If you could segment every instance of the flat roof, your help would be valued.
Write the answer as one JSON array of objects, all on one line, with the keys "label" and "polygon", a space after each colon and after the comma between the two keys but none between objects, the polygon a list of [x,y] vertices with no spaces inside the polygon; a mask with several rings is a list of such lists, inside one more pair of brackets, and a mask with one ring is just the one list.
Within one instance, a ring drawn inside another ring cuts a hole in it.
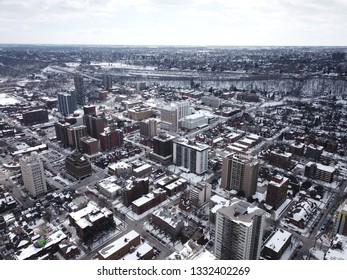
[{"label": "flat roof", "polygon": [[133,230],[116,240],[110,244],[106,246],[97,252],[102,256],[102,257],[106,259],[129,243],[131,241],[141,235],[135,231]]},{"label": "flat roof", "polygon": [[279,252],[280,250],[292,235],[291,233],[282,229],[280,229],[275,232],[275,233],[268,241],[264,246],[276,252]]}]

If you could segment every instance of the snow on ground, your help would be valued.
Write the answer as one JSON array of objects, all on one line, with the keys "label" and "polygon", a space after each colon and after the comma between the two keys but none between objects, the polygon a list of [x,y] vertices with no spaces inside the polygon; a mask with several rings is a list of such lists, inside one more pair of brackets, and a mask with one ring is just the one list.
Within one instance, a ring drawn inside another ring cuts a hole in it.
[{"label": "snow on ground", "polygon": [[0,105],[13,105],[19,103],[21,102],[15,98],[11,97],[6,94],[4,94],[0,93]]},{"label": "snow on ground", "polygon": [[267,102],[261,105],[260,107],[263,108],[277,106],[283,105],[285,104],[284,101],[275,101],[273,102]]}]

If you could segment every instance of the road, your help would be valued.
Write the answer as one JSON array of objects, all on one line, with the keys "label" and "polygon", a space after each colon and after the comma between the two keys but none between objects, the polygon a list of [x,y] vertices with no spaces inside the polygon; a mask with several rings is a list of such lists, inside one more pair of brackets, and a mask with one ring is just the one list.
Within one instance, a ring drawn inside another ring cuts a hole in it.
[{"label": "road", "polygon": [[328,206],[323,210],[323,213],[319,219],[318,224],[314,225],[312,229],[309,237],[305,237],[301,235],[294,233],[292,234],[302,241],[303,245],[302,247],[297,253],[296,259],[302,259],[304,255],[309,255],[309,252],[311,248],[315,246],[319,246],[323,250],[325,251],[329,248],[325,245],[321,243],[323,242],[318,238],[322,235],[321,234],[317,235],[317,234],[320,229],[322,222],[327,218],[328,214],[332,212],[334,207],[339,206],[342,201],[344,192],[347,186],[347,181],[345,180],[340,183],[339,188],[339,195],[337,195],[328,202]]},{"label": "road", "polygon": [[[151,235],[143,228],[144,222],[148,221],[150,216],[153,211],[149,211],[149,213],[137,220],[131,219],[126,213],[116,212],[116,216],[121,218],[127,224],[126,229],[109,240],[101,245],[94,249],[82,258],[82,259],[86,260],[91,259],[96,255],[99,250],[125,235],[132,230],[134,230],[140,234],[146,241],[150,245],[160,250],[162,252],[155,259],[161,260],[165,260],[169,255],[173,253],[173,250],[164,245],[158,240]],[[167,205],[176,205],[179,201],[181,197],[175,197],[173,198],[168,198],[169,201]]]}]

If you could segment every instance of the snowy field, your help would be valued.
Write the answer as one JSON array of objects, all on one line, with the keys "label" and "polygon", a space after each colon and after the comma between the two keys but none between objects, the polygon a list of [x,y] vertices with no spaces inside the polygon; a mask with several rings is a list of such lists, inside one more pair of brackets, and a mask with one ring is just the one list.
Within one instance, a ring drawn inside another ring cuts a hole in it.
[{"label": "snowy field", "polygon": [[13,105],[17,103],[20,103],[19,100],[16,99],[7,95],[7,94],[0,93],[0,105]]}]

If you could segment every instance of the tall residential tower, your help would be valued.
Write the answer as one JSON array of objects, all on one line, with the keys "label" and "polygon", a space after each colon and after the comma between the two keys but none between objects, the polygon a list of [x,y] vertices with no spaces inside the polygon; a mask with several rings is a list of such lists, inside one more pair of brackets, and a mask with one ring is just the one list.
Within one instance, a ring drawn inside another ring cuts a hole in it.
[{"label": "tall residential tower", "polygon": [[265,223],[265,211],[244,201],[237,199],[231,200],[231,205],[227,207],[221,208],[217,211],[216,218],[215,241],[214,253],[217,258],[223,260],[259,260],[261,249],[261,245]]}]

